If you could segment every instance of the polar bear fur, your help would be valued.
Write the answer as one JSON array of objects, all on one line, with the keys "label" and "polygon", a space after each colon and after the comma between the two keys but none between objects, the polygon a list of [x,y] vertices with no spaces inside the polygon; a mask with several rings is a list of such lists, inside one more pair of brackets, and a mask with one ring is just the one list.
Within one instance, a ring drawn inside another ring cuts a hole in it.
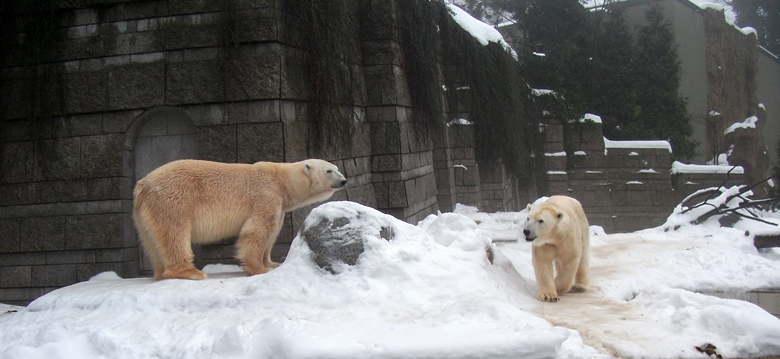
[{"label": "polar bear fur", "polygon": [[271,261],[271,250],[281,229],[285,213],[329,198],[338,190],[343,189],[347,182],[336,166],[323,160],[310,159],[294,163],[259,162],[252,164],[231,164],[197,160],[181,160],[162,165],[137,182],[134,192],[133,217],[141,241],[154,266],[154,279],[173,278],[198,280],[207,278],[206,274],[193,266],[191,243],[210,243],[237,235],[237,257],[243,263],[243,269],[251,275],[266,273],[279,265]]},{"label": "polar bear fur", "polygon": [[529,205],[527,218],[524,231],[527,241],[532,241],[532,261],[539,290],[536,296],[538,300],[555,302],[559,301],[559,296],[571,291],[583,291],[587,289],[588,283],[589,248],[590,244],[589,231],[589,224],[580,202],[573,198],[566,196],[551,196],[550,198],[534,206]]}]

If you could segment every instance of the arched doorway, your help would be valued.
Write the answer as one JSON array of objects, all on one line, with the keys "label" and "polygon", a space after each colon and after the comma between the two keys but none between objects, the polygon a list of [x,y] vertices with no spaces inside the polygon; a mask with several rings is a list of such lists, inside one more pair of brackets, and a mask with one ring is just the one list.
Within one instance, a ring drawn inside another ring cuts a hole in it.
[{"label": "arched doorway", "polygon": [[[128,131],[126,142],[126,148],[131,146],[133,162],[131,179],[134,187],[136,182],[161,165],[180,159],[197,159],[197,139],[195,125],[191,118],[180,109],[167,107],[149,109],[135,120]],[[153,270],[152,264],[139,246],[139,262],[141,274],[150,274]]]}]

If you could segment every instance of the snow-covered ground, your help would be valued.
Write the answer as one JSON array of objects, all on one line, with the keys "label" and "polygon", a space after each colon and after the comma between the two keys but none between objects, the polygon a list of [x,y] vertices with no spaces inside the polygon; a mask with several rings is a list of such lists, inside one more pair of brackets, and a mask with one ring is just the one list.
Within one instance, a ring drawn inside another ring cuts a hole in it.
[{"label": "snow-covered ground", "polygon": [[[584,293],[563,295],[559,303],[544,303],[533,299],[536,289],[529,244],[520,239],[525,212],[484,214],[471,207],[458,206],[455,212],[431,215],[416,227],[352,202],[331,202],[314,209],[318,215],[361,209],[391,225],[395,238],[389,242],[376,235],[364,236],[365,250],[354,267],[347,267],[335,275],[321,269],[311,260],[311,251],[299,236],[282,266],[267,274],[247,277],[234,266],[208,266],[210,278],[204,281],[123,279],[110,272],[47,294],[24,308],[0,307],[0,338],[0,358],[474,358],[707,357],[694,348],[712,343],[724,357],[760,357],[780,355],[780,320],[749,302],[714,298],[697,292],[740,292],[762,288],[780,288],[780,253],[775,250],[759,252],[752,245],[753,233],[774,230],[766,224],[739,222],[735,228],[720,228],[716,219],[694,226],[688,224],[691,214],[673,214],[665,226],[627,234],[607,234],[592,226],[591,289]],[[485,248],[493,241],[494,263],[488,261]],[[367,228],[378,221],[365,218]],[[765,218],[779,224],[778,218]]]}]

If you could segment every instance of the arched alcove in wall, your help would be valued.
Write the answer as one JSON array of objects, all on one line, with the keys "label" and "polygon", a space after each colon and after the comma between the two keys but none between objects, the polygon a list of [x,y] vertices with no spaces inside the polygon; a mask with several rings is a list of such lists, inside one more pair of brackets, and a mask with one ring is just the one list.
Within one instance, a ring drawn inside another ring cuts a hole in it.
[{"label": "arched alcove in wall", "polygon": [[[126,134],[125,141],[125,177],[130,178],[131,187],[135,186],[136,182],[158,167],[170,162],[181,159],[195,159],[197,155],[197,139],[195,125],[191,118],[183,111],[177,108],[167,107],[160,107],[147,110],[132,122]],[[139,248],[139,260],[141,273],[148,274],[154,269],[141,248]],[[128,193],[132,193],[132,188],[130,188]]]}]

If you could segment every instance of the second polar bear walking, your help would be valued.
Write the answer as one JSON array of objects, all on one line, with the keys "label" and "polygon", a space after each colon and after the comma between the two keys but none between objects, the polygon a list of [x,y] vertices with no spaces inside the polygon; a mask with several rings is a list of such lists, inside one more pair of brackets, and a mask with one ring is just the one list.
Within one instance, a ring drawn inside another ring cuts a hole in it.
[{"label": "second polar bear walking", "polygon": [[573,198],[566,196],[552,196],[545,201],[533,206],[528,205],[528,215],[523,233],[528,241],[532,241],[532,262],[539,289],[536,297],[540,300],[554,302],[559,301],[559,296],[570,291],[582,291],[587,290],[589,280],[588,275],[590,239],[589,232],[589,224],[580,202]]},{"label": "second polar bear walking", "polygon": [[285,213],[330,198],[336,191],[344,188],[347,182],[336,166],[323,160],[310,159],[294,163],[259,162],[252,164],[233,164],[194,160],[180,160],[163,165],[137,182],[134,192],[133,216],[143,247],[154,264],[154,278],[205,279],[207,275],[193,266],[191,243],[208,243],[237,236],[238,257],[243,265],[243,269],[251,275],[265,273],[279,265],[271,261],[271,250],[281,229]]}]

